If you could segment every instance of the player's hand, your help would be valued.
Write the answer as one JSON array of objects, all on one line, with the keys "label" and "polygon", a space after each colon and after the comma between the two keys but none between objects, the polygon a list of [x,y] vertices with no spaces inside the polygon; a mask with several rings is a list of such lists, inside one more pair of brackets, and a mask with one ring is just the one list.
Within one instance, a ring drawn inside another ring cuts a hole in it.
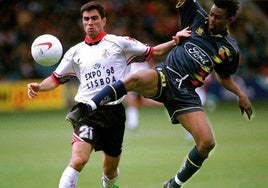
[{"label": "player's hand", "polygon": [[40,91],[40,84],[36,83],[30,83],[26,86],[28,86],[28,96],[31,100],[32,99],[38,96],[38,92]]},{"label": "player's hand", "polygon": [[190,26],[187,27],[182,30],[177,32],[175,36],[172,37],[173,40],[175,40],[176,44],[179,44],[181,38],[184,37],[190,37],[191,35],[191,31],[189,27]]},{"label": "player's hand", "polygon": [[244,112],[246,112],[248,119],[251,119],[251,117],[253,113],[252,107],[250,102],[247,96],[243,95],[244,96],[240,96],[239,99],[239,107],[243,116]]}]

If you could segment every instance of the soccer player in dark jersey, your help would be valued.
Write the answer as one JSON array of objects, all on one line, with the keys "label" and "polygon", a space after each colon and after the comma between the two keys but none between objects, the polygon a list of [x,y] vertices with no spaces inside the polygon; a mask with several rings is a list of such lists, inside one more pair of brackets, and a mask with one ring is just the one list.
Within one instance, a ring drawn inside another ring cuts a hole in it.
[{"label": "soccer player in dark jersey", "polygon": [[192,36],[182,39],[178,45],[171,50],[166,59],[165,63],[159,65],[154,69],[141,71],[131,75],[122,81],[119,81],[106,87],[96,95],[92,99],[88,104],[80,104],[82,108],[78,111],[67,114],[67,119],[73,119],[78,121],[84,113],[92,111],[110,101],[116,100],[130,91],[134,91],[146,97],[152,98],[163,103],[169,113],[173,124],[181,123],[184,128],[190,132],[194,139],[196,144],[189,153],[185,162],[176,175],[171,179],[163,184],[163,188],[178,188],[192,176],[202,165],[204,161],[209,155],[210,151],[215,147],[215,141],[211,127],[204,111],[201,106],[201,101],[195,89],[203,84],[206,77],[215,69],[217,81],[225,88],[238,96],[238,103],[242,113],[246,113],[250,120],[252,113],[252,109],[251,104],[247,96],[238,86],[232,78],[238,67],[239,59],[239,49],[234,39],[229,35],[227,27],[230,22],[236,15],[239,8],[239,2],[236,0],[215,0],[208,14],[196,0],[179,0],[176,6],[179,11],[182,29],[189,26]]}]

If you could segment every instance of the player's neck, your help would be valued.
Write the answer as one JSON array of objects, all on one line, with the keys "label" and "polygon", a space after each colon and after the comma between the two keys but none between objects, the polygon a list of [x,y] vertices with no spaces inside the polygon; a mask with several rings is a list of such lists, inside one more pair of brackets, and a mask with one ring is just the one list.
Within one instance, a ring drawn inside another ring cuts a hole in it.
[{"label": "player's neck", "polygon": [[91,45],[93,45],[99,43],[107,33],[104,31],[102,31],[97,37],[93,39],[88,36],[88,35],[85,36],[85,40],[86,44]]}]

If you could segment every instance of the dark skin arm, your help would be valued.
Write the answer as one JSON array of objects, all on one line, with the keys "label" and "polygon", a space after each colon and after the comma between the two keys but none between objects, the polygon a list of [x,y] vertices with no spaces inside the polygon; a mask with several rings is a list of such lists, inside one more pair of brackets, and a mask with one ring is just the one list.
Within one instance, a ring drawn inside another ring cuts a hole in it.
[{"label": "dark skin arm", "polygon": [[231,76],[227,77],[223,77],[216,74],[217,81],[226,89],[238,96],[238,102],[240,110],[243,115],[245,111],[249,120],[251,117],[253,113],[252,107],[250,102],[247,96],[246,95],[239,87],[235,82]]}]

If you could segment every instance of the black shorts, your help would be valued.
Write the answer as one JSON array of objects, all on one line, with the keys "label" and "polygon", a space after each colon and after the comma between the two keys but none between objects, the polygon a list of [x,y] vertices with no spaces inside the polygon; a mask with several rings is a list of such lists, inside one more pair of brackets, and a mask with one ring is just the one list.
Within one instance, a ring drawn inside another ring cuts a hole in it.
[{"label": "black shorts", "polygon": [[121,154],[122,150],[122,146],[125,128],[125,122],[126,118],[125,114],[125,110],[124,105],[120,104],[118,105],[109,105],[101,107],[96,110],[75,127],[72,141],[82,140],[89,143],[94,147],[95,151],[100,151],[100,150],[104,151],[108,155],[113,157],[117,157]]},{"label": "black shorts", "polygon": [[196,92],[194,87],[190,85],[187,79],[183,80],[180,84],[179,82],[175,80],[179,80],[182,78],[173,72],[169,70],[165,64],[160,64],[155,68],[158,73],[158,92],[157,96],[153,98],[155,100],[163,103],[167,110],[171,119],[172,124],[176,124],[180,123],[177,117],[179,115],[197,111],[203,111],[200,98],[198,94]]}]

